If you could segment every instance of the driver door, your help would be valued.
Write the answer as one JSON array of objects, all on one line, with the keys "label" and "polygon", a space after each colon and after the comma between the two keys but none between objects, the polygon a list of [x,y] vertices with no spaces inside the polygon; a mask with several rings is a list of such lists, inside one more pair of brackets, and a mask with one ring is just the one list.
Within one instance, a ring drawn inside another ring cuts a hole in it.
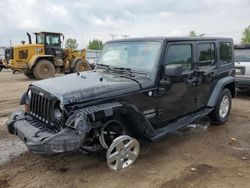
[{"label": "driver door", "polygon": [[[184,116],[195,111],[196,109],[195,103],[196,93],[195,95],[196,90],[196,86],[192,84],[191,76],[194,72],[193,70],[195,59],[195,42],[173,42],[168,43],[163,64],[163,69],[160,82],[158,86],[158,111],[157,115],[158,123],[164,123],[169,122]],[[169,76],[165,75],[164,70],[166,65],[170,65],[172,64],[182,65],[182,76],[177,77]]]},{"label": "driver door", "polygon": [[63,58],[64,54],[64,50],[60,47],[61,44],[60,40],[60,36],[49,35],[45,35],[45,54],[48,55],[52,55],[56,58]]}]

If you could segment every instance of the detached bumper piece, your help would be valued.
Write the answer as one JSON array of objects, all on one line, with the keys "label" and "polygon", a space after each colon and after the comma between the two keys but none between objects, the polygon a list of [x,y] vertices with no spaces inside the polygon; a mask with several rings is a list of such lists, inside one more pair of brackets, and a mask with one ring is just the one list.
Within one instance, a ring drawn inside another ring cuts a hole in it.
[{"label": "detached bumper piece", "polygon": [[78,130],[69,128],[63,128],[61,131],[57,132],[53,130],[48,128],[44,123],[39,121],[28,115],[25,115],[23,111],[18,111],[13,113],[12,113],[10,118],[6,123],[8,131],[12,134],[16,134],[26,145],[31,152],[39,154],[44,154],[48,155],[52,154],[65,152],[79,149],[84,140],[85,133],[81,132],[81,135]]}]

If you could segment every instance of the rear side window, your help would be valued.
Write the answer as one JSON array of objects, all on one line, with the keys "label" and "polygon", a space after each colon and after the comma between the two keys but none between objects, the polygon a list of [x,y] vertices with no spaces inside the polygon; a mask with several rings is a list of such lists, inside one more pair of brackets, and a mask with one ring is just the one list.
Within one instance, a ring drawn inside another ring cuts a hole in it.
[{"label": "rear side window", "polygon": [[221,64],[227,64],[231,62],[232,62],[232,44],[229,42],[220,42],[220,47],[219,45],[220,52],[220,56]]},{"label": "rear side window", "polygon": [[192,46],[188,44],[185,44],[181,45],[173,45],[169,46],[167,54],[166,64],[178,64],[182,65],[184,71],[185,70],[189,70],[191,69],[192,59]]},{"label": "rear side window", "polygon": [[198,50],[199,66],[206,66],[214,64],[215,58],[215,44],[213,43],[200,43],[202,44],[198,44]]}]

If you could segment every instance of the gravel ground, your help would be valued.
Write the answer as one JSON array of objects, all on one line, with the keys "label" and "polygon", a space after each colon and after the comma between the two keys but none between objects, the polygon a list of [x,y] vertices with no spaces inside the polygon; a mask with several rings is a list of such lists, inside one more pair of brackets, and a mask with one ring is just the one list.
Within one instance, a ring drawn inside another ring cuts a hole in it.
[{"label": "gravel ground", "polygon": [[15,136],[8,134],[5,127],[5,122],[10,112],[18,107],[18,100],[27,87],[32,81],[27,79],[23,74],[14,74],[5,71],[0,73],[0,164],[0,188],[7,187],[106,187],[167,187],[172,188],[179,187],[183,188],[188,187],[218,187],[222,188],[235,187],[246,188],[250,187],[250,115],[250,97],[248,93],[243,93],[233,101],[232,113],[229,120],[225,125],[219,126],[211,126],[207,121],[200,124],[192,125],[187,128],[172,134],[160,141],[152,144],[148,143],[143,143],[139,157],[135,164],[126,169],[116,173],[109,170],[106,166],[105,158],[94,155],[86,155],[76,152],[63,154],[52,156],[41,156],[32,154],[28,152],[24,144]]}]

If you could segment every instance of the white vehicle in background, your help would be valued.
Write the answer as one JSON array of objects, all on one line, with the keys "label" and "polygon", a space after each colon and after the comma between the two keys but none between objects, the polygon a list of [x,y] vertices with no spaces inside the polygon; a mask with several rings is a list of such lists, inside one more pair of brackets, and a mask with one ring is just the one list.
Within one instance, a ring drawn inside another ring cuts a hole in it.
[{"label": "white vehicle in background", "polygon": [[237,87],[242,90],[249,89],[250,87],[250,45],[235,45],[235,66],[236,76]]}]

